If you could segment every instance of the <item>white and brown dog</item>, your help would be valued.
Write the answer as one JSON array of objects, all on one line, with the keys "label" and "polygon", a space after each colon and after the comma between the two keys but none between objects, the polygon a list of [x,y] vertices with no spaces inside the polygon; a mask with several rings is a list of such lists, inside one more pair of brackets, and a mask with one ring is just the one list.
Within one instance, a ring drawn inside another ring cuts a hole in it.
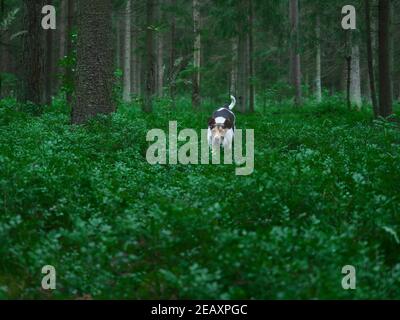
[{"label": "white and brown dog", "polygon": [[225,148],[232,148],[232,144],[234,136],[235,126],[235,115],[232,111],[236,104],[236,100],[234,96],[231,96],[231,103],[229,106],[228,104],[214,112],[208,123],[208,142],[213,151],[221,146],[221,145]]}]

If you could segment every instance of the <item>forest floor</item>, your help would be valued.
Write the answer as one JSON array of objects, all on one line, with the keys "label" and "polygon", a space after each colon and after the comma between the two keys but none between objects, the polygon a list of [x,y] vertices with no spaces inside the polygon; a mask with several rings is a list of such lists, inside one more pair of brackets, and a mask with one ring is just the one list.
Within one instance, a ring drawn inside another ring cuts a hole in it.
[{"label": "forest floor", "polygon": [[[235,166],[213,165],[149,165],[145,157],[147,148],[146,135],[151,128],[168,128],[168,121],[177,120],[180,128],[205,129],[210,112],[194,113],[189,105],[181,105],[174,112],[166,106],[149,115],[144,115],[135,107],[122,107],[113,117],[104,117],[81,127],[69,126],[69,112],[60,100],[38,117],[15,111],[17,105],[11,100],[2,100],[0,107],[0,298],[76,298],[88,295],[94,298],[169,299],[174,298],[231,299],[254,298],[259,299],[400,298],[400,130],[393,124],[373,120],[369,112],[350,112],[336,99],[297,110],[290,108],[268,108],[253,115],[238,115],[237,128],[255,130],[255,170],[251,176],[235,176]],[[40,289],[43,265],[53,265],[57,272],[57,289],[48,293]],[[355,266],[357,273],[357,290],[342,289],[342,268],[345,264]]]}]

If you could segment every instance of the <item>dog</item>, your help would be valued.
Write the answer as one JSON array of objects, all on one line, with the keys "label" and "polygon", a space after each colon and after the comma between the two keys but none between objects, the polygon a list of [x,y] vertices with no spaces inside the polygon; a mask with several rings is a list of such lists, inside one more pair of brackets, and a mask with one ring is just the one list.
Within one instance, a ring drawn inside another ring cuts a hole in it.
[{"label": "dog", "polygon": [[233,96],[231,96],[231,102],[229,105],[227,104],[223,107],[215,111],[211,117],[208,122],[208,142],[213,152],[222,145],[224,149],[231,149],[233,140],[234,139],[235,125],[236,118],[234,113],[232,111],[236,104],[236,98]]}]

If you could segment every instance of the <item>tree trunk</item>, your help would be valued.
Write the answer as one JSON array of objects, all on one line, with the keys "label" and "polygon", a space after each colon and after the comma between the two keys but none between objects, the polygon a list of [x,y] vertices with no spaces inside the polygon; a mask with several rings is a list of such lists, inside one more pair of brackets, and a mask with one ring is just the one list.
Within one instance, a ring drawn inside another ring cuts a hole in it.
[{"label": "tree trunk", "polygon": [[[244,113],[248,111],[250,91],[249,82],[249,59],[248,55],[249,41],[249,36],[247,26],[248,21],[245,16],[241,15],[239,19],[239,23],[238,28],[239,32],[238,39],[238,65],[237,88],[237,93],[238,111]],[[246,12],[247,0],[242,0],[239,2],[238,11],[241,13]]]},{"label": "tree trunk", "polygon": [[369,81],[370,94],[373,108],[374,116],[377,117],[379,113],[378,106],[376,91],[375,83],[375,79],[374,64],[372,44],[371,27],[371,17],[370,4],[370,0],[365,0],[365,4],[366,26],[366,38],[367,54]]},{"label": "tree trunk", "polygon": [[298,0],[290,0],[290,10],[291,32],[291,64],[292,80],[292,84],[294,87],[296,92],[295,99],[295,105],[299,107],[302,103],[301,78],[301,67],[299,47],[299,9]]},{"label": "tree trunk", "polygon": [[59,25],[58,30],[59,28],[59,52],[58,57],[59,59],[63,59],[66,55],[66,50],[67,36],[68,38],[66,27],[67,29],[68,9],[68,0],[61,0],[60,9],[60,15],[58,19]]},{"label": "tree trunk", "polygon": [[[66,36],[66,53],[69,57],[73,55],[73,49],[72,36],[74,19],[75,11],[75,0],[66,0],[67,2],[67,8],[66,6],[67,14]],[[72,67],[68,67],[66,71],[66,78],[71,80],[72,82],[73,76],[73,72]],[[69,105],[72,105],[72,100],[73,98],[72,91],[68,91],[66,95],[66,98]]]},{"label": "tree trunk", "polygon": [[359,48],[358,44],[353,44],[352,46],[351,73],[351,84],[350,91],[351,103],[356,106],[358,110],[360,110],[362,106],[361,90],[360,71],[360,55]]},{"label": "tree trunk", "polygon": [[120,19],[118,16],[118,14],[115,14],[114,17],[116,32],[116,41],[115,60],[116,68],[122,70],[121,65],[122,67],[121,56],[120,52],[122,39],[122,34],[120,26]]},{"label": "tree trunk", "polygon": [[[139,46],[139,42],[138,38],[139,34],[136,27],[138,23],[138,19],[137,14],[132,14],[131,19],[132,17],[132,65],[131,63],[132,71],[132,93],[139,96],[141,91],[140,84],[140,58],[138,50]],[[133,12],[136,13],[135,9],[138,2],[134,0],[132,3]]]},{"label": "tree trunk", "polygon": [[249,82],[250,80],[249,87],[249,92],[250,96],[249,103],[249,110],[252,114],[255,110],[255,93],[254,76],[255,78],[254,69],[254,19],[253,0],[247,0],[250,2],[248,3],[249,9]]},{"label": "tree trunk", "polygon": [[237,62],[238,56],[237,58],[238,53],[238,49],[237,38],[235,38],[231,40],[232,44],[232,58],[231,67],[230,94],[236,96],[237,94],[237,72],[238,74]]},{"label": "tree trunk", "polygon": [[[158,30],[156,36],[156,45],[157,49],[156,50],[157,54],[156,69],[156,92],[157,96],[161,97],[163,96],[164,76],[164,60],[163,62],[164,50],[163,36],[162,31]],[[162,21],[162,12],[161,3],[157,3],[157,15],[158,25],[161,25]]]},{"label": "tree trunk", "polygon": [[146,22],[147,25],[146,34],[146,81],[145,96],[143,110],[146,112],[152,112],[152,102],[154,93],[155,81],[155,69],[154,46],[154,32],[153,28],[154,22],[154,0],[146,0],[147,15]]},{"label": "tree trunk", "polygon": [[22,62],[23,68],[22,72],[23,88],[20,98],[23,102],[30,102],[39,105],[44,104],[43,100],[45,87],[44,61],[43,60],[44,54],[43,37],[44,31],[41,26],[42,15],[41,12],[43,6],[45,5],[44,0],[24,0],[25,18],[25,25],[27,33],[24,37],[22,53]]},{"label": "tree trunk", "polygon": [[392,106],[391,77],[390,54],[390,0],[379,0],[379,81],[379,94],[380,106],[379,108],[380,116],[386,118],[393,114]]},{"label": "tree trunk", "polygon": [[[45,80],[45,84],[44,95],[43,100],[45,104],[50,105],[52,101],[53,89],[53,84],[55,80],[54,64],[55,65],[54,59],[53,46],[54,34],[54,30],[49,29],[43,31],[43,39],[45,51],[44,70]],[[53,1],[47,0],[47,5],[53,5]]]},{"label": "tree trunk", "polygon": [[125,20],[124,39],[124,57],[123,80],[123,101],[127,103],[131,102],[131,0],[126,1],[125,13],[124,11],[125,17],[124,15]]},{"label": "tree trunk", "polygon": [[200,13],[199,0],[193,0],[193,30],[194,34],[193,57],[193,64],[194,70],[192,82],[192,104],[194,108],[198,109],[201,103],[200,88],[200,78],[201,56],[201,46],[200,23]]},{"label": "tree trunk", "polygon": [[[169,73],[170,89],[170,97],[172,101],[173,107],[175,104],[176,87],[175,70],[175,63],[177,55],[176,52],[176,18],[175,13],[172,13],[171,21],[170,40],[170,69]],[[176,4],[176,0],[171,0],[171,6],[175,8],[177,3]]]},{"label": "tree trunk", "polygon": [[45,45],[46,49],[45,70],[45,83],[44,102],[50,106],[52,98],[53,92],[53,84],[55,80],[54,69],[54,60],[53,47],[54,31],[50,29],[45,31]]},{"label": "tree trunk", "polygon": [[92,1],[78,1],[78,7],[79,13],[78,28],[77,61],[76,103],[72,111],[72,124],[80,124],[84,123],[91,118],[99,114],[109,114],[115,111],[115,108],[112,97],[113,75],[113,51],[110,45],[112,42],[112,3],[108,0],[96,0]]},{"label": "tree trunk", "polygon": [[[0,45],[0,98],[1,100],[3,96],[2,83],[2,76],[1,72],[5,69],[4,56],[5,58],[4,49],[2,45]],[[0,21],[3,21],[4,16],[5,12],[5,4],[4,0],[1,0],[0,3]],[[0,34],[0,44],[2,41],[2,34]]]},{"label": "tree trunk", "polygon": [[322,102],[322,92],[321,71],[321,31],[320,18],[319,13],[317,13],[316,22],[316,67],[315,88],[315,96],[318,103]]}]

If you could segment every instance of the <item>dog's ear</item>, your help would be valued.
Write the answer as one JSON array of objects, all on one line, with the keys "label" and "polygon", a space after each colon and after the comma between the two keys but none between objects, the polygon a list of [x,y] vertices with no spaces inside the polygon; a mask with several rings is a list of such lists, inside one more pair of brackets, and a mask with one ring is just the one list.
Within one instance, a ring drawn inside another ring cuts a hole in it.
[{"label": "dog's ear", "polygon": [[227,129],[232,129],[233,125],[232,122],[228,119],[226,119],[224,123],[224,128]]},{"label": "dog's ear", "polygon": [[216,123],[215,118],[210,118],[208,122],[209,127],[211,128],[215,127]]}]

